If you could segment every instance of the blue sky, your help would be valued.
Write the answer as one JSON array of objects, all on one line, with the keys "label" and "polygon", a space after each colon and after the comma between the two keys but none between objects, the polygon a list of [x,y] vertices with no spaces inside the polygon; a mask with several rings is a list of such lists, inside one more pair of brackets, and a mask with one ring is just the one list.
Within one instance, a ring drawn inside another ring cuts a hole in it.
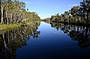
[{"label": "blue sky", "polygon": [[42,18],[46,18],[51,16],[52,15],[56,15],[54,14],[61,13],[59,14],[64,13],[64,11],[67,11],[71,9],[73,7],[71,6],[78,5],[79,5],[82,0],[19,0],[25,2],[26,4],[26,8],[27,8],[30,10],[28,11],[35,12]]}]

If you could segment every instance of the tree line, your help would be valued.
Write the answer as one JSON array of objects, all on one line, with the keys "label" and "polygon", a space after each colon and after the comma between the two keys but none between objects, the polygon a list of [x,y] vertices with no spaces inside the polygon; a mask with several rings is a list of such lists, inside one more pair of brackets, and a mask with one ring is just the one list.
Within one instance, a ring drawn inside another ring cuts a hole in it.
[{"label": "tree line", "polygon": [[84,1],[80,2],[80,6],[74,6],[70,9],[72,10],[66,11],[65,10],[64,14],[59,15],[59,13],[55,15],[51,16],[50,20],[51,24],[53,22],[59,22],[72,23],[76,23],[81,24],[79,23],[84,24],[90,24],[90,0],[82,0]]},{"label": "tree line", "polygon": [[9,24],[18,23],[27,22],[38,21],[39,20],[40,22],[40,18],[37,13],[33,12],[29,12],[28,9],[26,11],[25,7],[25,3],[23,2],[18,1],[20,0],[13,0],[15,1],[11,0],[0,0],[0,23],[3,24]]}]

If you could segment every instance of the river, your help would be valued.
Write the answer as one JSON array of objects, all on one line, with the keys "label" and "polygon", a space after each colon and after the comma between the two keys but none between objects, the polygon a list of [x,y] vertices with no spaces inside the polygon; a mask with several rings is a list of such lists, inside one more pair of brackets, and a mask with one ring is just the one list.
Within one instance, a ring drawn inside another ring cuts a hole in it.
[{"label": "river", "polygon": [[89,58],[90,54],[90,28],[85,26],[72,25],[68,24],[59,24],[55,23],[51,24],[43,22],[41,22],[38,26],[34,27],[28,26],[22,27],[16,30],[6,31],[8,32],[2,33],[0,35],[0,59],[64,59],[68,58],[75,59],[73,58],[78,59]]}]

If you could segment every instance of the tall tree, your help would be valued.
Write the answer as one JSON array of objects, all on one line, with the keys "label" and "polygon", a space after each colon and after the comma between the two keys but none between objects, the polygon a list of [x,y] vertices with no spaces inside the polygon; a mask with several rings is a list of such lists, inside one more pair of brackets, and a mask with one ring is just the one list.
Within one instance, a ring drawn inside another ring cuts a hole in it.
[{"label": "tall tree", "polygon": [[83,13],[83,15],[86,15],[87,17],[87,23],[89,21],[88,16],[90,16],[90,0],[82,0],[84,1],[80,3],[81,9]]},{"label": "tall tree", "polygon": [[3,14],[4,7],[3,3],[4,5],[4,0],[1,0],[1,23],[3,23],[3,18],[4,12]]},{"label": "tall tree", "polygon": [[65,22],[69,22],[69,12],[67,11],[65,11],[64,16],[64,20]]},{"label": "tall tree", "polygon": [[73,6],[73,8],[71,8],[70,12],[73,17],[73,21],[77,21],[76,22],[80,20],[78,19],[80,16],[80,6]]},{"label": "tall tree", "polygon": [[0,0],[0,23],[1,21],[1,4],[2,0]]}]

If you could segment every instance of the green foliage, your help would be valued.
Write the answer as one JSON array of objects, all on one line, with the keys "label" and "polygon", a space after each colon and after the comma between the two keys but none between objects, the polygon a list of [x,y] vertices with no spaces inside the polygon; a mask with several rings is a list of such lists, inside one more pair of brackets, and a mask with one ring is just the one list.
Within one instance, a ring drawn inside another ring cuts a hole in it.
[{"label": "green foliage", "polygon": [[19,27],[22,25],[18,24],[7,24],[9,25],[5,24],[1,24],[0,26],[0,30],[7,30],[8,28],[8,30],[12,28]]},{"label": "green foliage", "polygon": [[29,11],[25,9],[25,3],[24,2],[20,2],[16,0],[15,1],[9,0],[5,0],[7,1],[2,1],[3,3],[1,5],[2,7],[0,11],[2,11],[0,22],[5,24],[9,24],[13,23],[11,24],[16,23],[20,23],[30,21],[28,22],[38,21],[39,20],[40,22],[40,17],[34,12],[29,12]]},{"label": "green foliage", "polygon": [[51,16],[51,20],[50,18],[51,23],[54,22],[61,22],[70,23],[83,24],[90,24],[90,0],[82,0],[84,1],[80,3],[80,6],[74,6],[70,9],[72,10],[66,11],[64,12],[66,13],[59,15]]}]

